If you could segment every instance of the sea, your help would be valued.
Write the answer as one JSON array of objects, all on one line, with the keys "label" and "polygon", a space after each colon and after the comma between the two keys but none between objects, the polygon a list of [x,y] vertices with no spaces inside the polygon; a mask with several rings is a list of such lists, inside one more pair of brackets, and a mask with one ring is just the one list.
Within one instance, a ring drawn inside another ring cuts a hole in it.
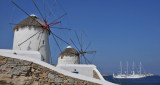
[{"label": "sea", "polygon": [[114,76],[110,75],[108,76],[104,76],[104,80],[105,79],[108,81],[122,85],[160,85],[160,76],[157,75],[153,76],[148,76],[144,78],[134,79],[116,79],[112,77]]}]

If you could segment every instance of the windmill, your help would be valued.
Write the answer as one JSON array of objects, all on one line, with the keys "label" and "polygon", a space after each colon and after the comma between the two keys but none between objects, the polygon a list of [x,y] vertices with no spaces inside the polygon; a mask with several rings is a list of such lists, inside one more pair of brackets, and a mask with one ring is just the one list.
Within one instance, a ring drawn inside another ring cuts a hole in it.
[{"label": "windmill", "polygon": [[87,59],[86,54],[92,54],[94,56],[93,54],[97,52],[95,51],[88,51],[88,49],[91,45],[91,42],[87,44],[89,45],[86,46],[86,49],[84,45],[85,40],[82,32],[81,33],[80,37],[79,37],[77,32],[75,32],[75,34],[79,45],[78,47],[72,39],[70,39],[72,43],[76,48],[80,55],[80,61],[81,59],[80,63],[84,63],[83,62],[86,64],[92,64],[92,62],[91,61]]},{"label": "windmill", "polygon": [[51,56],[50,53],[50,49],[48,36],[51,35],[53,36],[53,38],[57,45],[60,51],[61,51],[60,45],[58,44],[57,39],[61,40],[62,41],[66,44],[69,45],[69,43],[68,43],[64,40],[51,31],[51,28],[61,29],[72,30],[68,28],[66,28],[56,27],[54,26],[62,22],[58,20],[60,19],[66,15],[68,14],[66,13],[65,13],[57,18],[58,19],[55,19],[51,22],[49,23],[48,21],[50,18],[52,14],[53,9],[55,5],[56,1],[54,2],[50,12],[47,18],[45,10],[45,1],[43,0],[44,10],[44,17],[40,10],[35,1],[33,0],[32,1],[38,12],[42,18],[43,19],[42,21],[35,15],[30,15],[23,9],[17,4],[13,1],[11,1],[13,4],[25,14],[29,17],[27,18],[19,23],[19,24],[10,23],[10,24],[15,25],[14,29],[13,29],[15,33],[14,34],[14,40],[13,49],[16,50],[31,50],[38,51],[40,52],[42,56],[42,60],[48,63],[50,62],[50,61],[49,57]]}]

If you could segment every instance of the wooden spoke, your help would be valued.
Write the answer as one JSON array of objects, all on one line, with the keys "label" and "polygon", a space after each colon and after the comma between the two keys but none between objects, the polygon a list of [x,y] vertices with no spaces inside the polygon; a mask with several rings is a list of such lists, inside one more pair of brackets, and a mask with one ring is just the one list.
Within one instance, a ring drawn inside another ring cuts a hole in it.
[{"label": "wooden spoke", "polygon": [[52,28],[61,29],[72,30],[72,29],[67,28],[55,27],[49,27]]},{"label": "wooden spoke", "polygon": [[85,53],[92,54],[96,52],[97,51],[88,51]]},{"label": "wooden spoke", "polygon": [[47,18],[47,22],[51,16],[53,12],[53,8],[55,7],[56,1],[57,0],[55,0],[53,4],[48,17]]},{"label": "wooden spoke", "polygon": [[79,44],[80,46],[81,51],[82,50],[82,46],[81,45],[80,40],[76,31],[75,32],[76,36]]},{"label": "wooden spoke", "polygon": [[[92,63],[83,55],[84,58],[86,62],[87,62],[90,64]],[[86,64],[87,64],[87,63],[86,63]]]},{"label": "wooden spoke", "polygon": [[62,51],[59,44],[58,43],[56,39],[54,34],[53,33],[52,31],[51,33],[52,35],[60,51],[61,53]]},{"label": "wooden spoke", "polygon": [[30,16],[28,13],[19,6],[13,1],[11,1],[14,5],[27,15]]},{"label": "wooden spoke", "polygon": [[83,44],[82,41],[83,43],[82,36],[82,31],[81,33],[81,48],[83,48]]},{"label": "wooden spoke", "polygon": [[43,16],[38,7],[34,1],[35,0],[32,0],[32,1],[40,14],[43,19],[44,20],[45,20]]},{"label": "wooden spoke", "polygon": [[53,21],[51,22],[56,22],[58,20],[62,18],[66,15],[68,14],[66,13],[65,13]]},{"label": "wooden spoke", "polygon": [[32,38],[39,33],[43,31],[40,31],[34,34],[24,41],[17,46],[20,46]]},{"label": "wooden spoke", "polygon": [[46,19],[45,7],[45,1],[43,0],[44,7],[44,11],[45,19]]},{"label": "wooden spoke", "polygon": [[[29,17],[30,17],[30,16],[27,12],[14,2],[12,1],[11,1],[14,5],[24,13]],[[31,16],[32,19],[33,20],[34,20],[40,24],[41,26],[42,24],[33,18]]]},{"label": "wooden spoke", "polygon": [[53,35],[62,41],[68,45],[70,45],[70,44],[61,38],[56,35],[52,32],[51,32]]},{"label": "wooden spoke", "polygon": [[80,54],[80,51],[76,45],[73,41],[74,40],[70,39],[72,43],[76,48],[79,52]]},{"label": "wooden spoke", "polygon": [[85,50],[86,51],[91,45],[91,41],[87,46]]}]

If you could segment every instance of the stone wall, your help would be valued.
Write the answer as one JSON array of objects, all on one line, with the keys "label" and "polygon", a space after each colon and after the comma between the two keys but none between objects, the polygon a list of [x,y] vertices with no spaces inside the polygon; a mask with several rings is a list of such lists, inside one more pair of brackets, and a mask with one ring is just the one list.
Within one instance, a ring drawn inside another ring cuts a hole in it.
[{"label": "stone wall", "polygon": [[22,60],[11,58],[0,56],[0,85],[98,85],[98,84],[87,81],[74,78],[67,76],[66,76],[55,71],[49,69],[40,65],[28,61]]},{"label": "stone wall", "polygon": [[100,78],[95,70],[93,70],[93,77],[97,79],[101,79]]}]

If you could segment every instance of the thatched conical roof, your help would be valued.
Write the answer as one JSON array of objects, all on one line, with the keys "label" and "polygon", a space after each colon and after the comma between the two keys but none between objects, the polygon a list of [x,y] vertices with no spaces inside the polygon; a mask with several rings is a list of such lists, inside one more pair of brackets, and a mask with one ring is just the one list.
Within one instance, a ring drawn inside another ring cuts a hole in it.
[{"label": "thatched conical roof", "polygon": [[18,28],[23,28],[21,27],[29,26],[40,27],[42,27],[40,26],[45,24],[39,19],[41,18],[39,18],[35,15],[30,15],[30,16],[23,20],[19,23],[16,25],[15,26],[13,29],[13,31]]},{"label": "thatched conical roof", "polygon": [[71,56],[75,56],[79,57],[79,52],[70,46],[68,46],[64,51],[60,53],[58,57],[68,56],[73,57]]}]

